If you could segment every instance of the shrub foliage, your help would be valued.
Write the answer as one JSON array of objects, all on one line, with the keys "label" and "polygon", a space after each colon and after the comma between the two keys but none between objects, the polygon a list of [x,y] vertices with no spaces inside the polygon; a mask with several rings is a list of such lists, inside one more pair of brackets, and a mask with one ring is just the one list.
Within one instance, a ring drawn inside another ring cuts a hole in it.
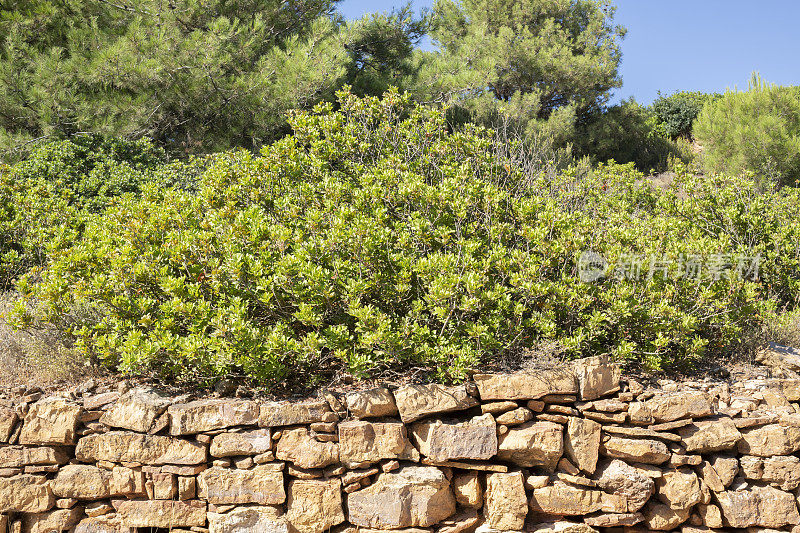
[{"label": "shrub foliage", "polygon": [[[259,156],[237,151],[216,158],[200,177],[196,191],[144,182],[140,195],[120,195],[100,214],[87,213],[82,237],[51,251],[48,263],[19,282],[20,291],[40,305],[33,315],[19,308],[18,321],[47,320],[69,328],[82,351],[126,371],[145,371],[193,381],[242,374],[266,384],[311,383],[341,369],[362,377],[393,369],[419,367],[446,379],[459,379],[469,370],[520,355],[539,341],[554,341],[571,355],[609,353],[654,367],[683,363],[733,346],[779,305],[795,306],[797,297],[798,194],[792,189],[761,194],[749,180],[716,178],[705,182],[682,176],[673,190],[648,188],[631,165],[601,167],[584,179],[568,171],[553,180],[525,173],[502,157],[489,132],[473,127],[454,132],[447,129],[443,111],[411,105],[408,98],[391,91],[382,98],[358,98],[342,92],[337,110],[328,105],[290,116],[294,134],[264,148]],[[625,254],[651,256],[730,253],[763,256],[758,281],[727,275],[700,280],[674,275],[581,282],[578,258],[588,249],[604,254],[613,265]]]},{"label": "shrub foliage", "polygon": [[661,95],[654,101],[651,107],[666,136],[672,139],[680,137],[690,138],[692,134],[692,124],[706,103],[715,101],[720,98],[721,94],[684,91],[679,91],[669,95]]}]

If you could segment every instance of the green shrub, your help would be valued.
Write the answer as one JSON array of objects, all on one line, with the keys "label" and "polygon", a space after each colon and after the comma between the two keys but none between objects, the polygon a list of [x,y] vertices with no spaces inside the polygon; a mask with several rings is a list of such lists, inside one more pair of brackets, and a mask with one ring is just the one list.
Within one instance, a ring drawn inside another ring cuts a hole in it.
[{"label": "green shrub", "polygon": [[734,174],[751,172],[768,183],[781,185],[794,184],[800,177],[800,87],[783,87],[765,83],[755,74],[747,91],[728,91],[722,98],[704,107],[698,117],[694,127],[695,136],[704,148],[703,161],[707,171]]},{"label": "green shrub", "polygon": [[[33,315],[18,311],[18,321],[48,320],[70,329],[82,351],[124,371],[149,372],[186,380],[212,380],[224,375],[245,375],[266,384],[312,384],[344,369],[361,378],[390,370],[422,369],[444,379],[461,379],[469,369],[489,368],[542,342],[555,343],[572,356],[608,353],[653,367],[682,364],[731,348],[779,305],[796,306],[800,202],[795,189],[761,194],[748,180],[679,176],[677,188],[661,190],[642,185],[642,176],[629,165],[602,166],[584,179],[569,171],[554,178],[530,175],[501,158],[489,132],[475,127],[450,133],[442,111],[410,105],[409,97],[390,92],[381,99],[342,94],[338,111],[328,106],[290,116],[294,134],[263,149],[259,157],[241,151],[218,157],[200,178],[197,193],[145,184],[141,197],[123,196],[101,215],[88,216],[83,237],[54,252],[39,279],[28,275],[18,284],[26,296],[41,305]],[[618,265],[625,253],[653,257],[719,253],[763,255],[759,281],[728,275],[701,280],[672,276],[583,282],[579,268],[582,252],[592,249]]]},{"label": "green shrub", "polygon": [[177,176],[186,177],[170,168],[170,178],[161,177],[156,170],[166,164],[164,152],[147,141],[128,141],[102,138],[98,136],[80,136],[67,140],[48,142],[37,147],[23,160],[13,165],[0,167],[0,290],[8,290],[16,278],[32,266],[44,264],[47,248],[69,244],[80,235],[85,214],[90,212],[99,213],[116,197],[127,194],[137,194],[143,183],[155,180],[170,184]]},{"label": "green shrub", "polygon": [[578,136],[577,146],[579,153],[590,156],[594,161],[605,162],[611,160],[621,163],[634,163],[641,172],[661,171],[666,170],[671,158],[682,158],[680,149],[668,136],[652,110],[639,104],[632,99],[610,107],[603,113],[599,115],[585,126]]},{"label": "green shrub", "polygon": [[659,93],[659,97],[650,106],[658,123],[663,129],[665,135],[672,139],[680,137],[688,138],[692,137],[692,125],[700,111],[706,103],[715,101],[722,96],[717,93],[708,93],[684,91],[679,91],[666,96]]}]

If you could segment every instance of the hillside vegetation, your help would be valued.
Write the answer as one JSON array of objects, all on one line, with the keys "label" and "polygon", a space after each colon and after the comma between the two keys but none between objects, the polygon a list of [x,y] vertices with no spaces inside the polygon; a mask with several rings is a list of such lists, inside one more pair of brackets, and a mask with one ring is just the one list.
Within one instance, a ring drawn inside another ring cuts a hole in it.
[{"label": "hillside vegetation", "polygon": [[[90,362],[121,371],[207,384],[232,375],[270,386],[308,386],[344,373],[359,378],[415,371],[444,380],[460,380],[477,368],[516,367],[545,351],[571,357],[605,353],[648,369],[683,367],[750,349],[776,330],[790,336],[800,294],[800,200],[798,194],[800,91],[755,80],[749,90],[712,94],[681,92],[661,96],[649,107],[632,100],[609,106],[611,91],[618,86],[619,42],[626,30],[613,23],[614,6],[600,0],[487,2],[441,0],[419,19],[406,9],[345,23],[329,1],[169,3],[142,1],[125,10],[111,4],[34,0],[0,8],[0,146],[6,163],[0,166],[0,287],[16,304],[2,317],[17,327],[38,329]],[[645,176],[667,170],[674,179],[657,188]],[[423,53],[413,45],[429,33],[435,50]]]}]

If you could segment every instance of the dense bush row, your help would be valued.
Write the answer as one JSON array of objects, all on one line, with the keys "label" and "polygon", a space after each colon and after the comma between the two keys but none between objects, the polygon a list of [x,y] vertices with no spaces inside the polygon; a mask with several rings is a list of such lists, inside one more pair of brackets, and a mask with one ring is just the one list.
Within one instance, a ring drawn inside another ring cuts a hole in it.
[{"label": "dense bush row", "polygon": [[[289,117],[294,133],[254,154],[245,151],[222,154],[191,167],[159,164],[158,152],[145,144],[128,151],[108,147],[89,151],[98,157],[66,179],[47,177],[64,162],[50,153],[81,149],[79,144],[47,147],[31,161],[5,169],[0,228],[18,248],[1,259],[6,270],[26,251],[39,248],[41,257],[17,285],[27,299],[16,311],[20,324],[49,320],[72,333],[81,351],[119,369],[193,380],[243,374],[263,383],[312,383],[342,369],[362,377],[396,369],[422,368],[445,379],[460,379],[468,370],[517,360],[542,343],[555,345],[569,355],[607,353],[652,367],[680,364],[731,350],[779,309],[795,307],[800,290],[797,279],[800,199],[796,188],[764,191],[749,179],[714,177],[699,179],[679,171],[675,185],[663,190],[649,187],[632,165],[604,165],[585,175],[572,168],[554,177],[530,173],[508,145],[498,145],[490,131],[471,126],[455,131],[448,129],[444,110],[413,105],[408,97],[390,91],[382,99],[341,94],[336,110],[330,104]],[[29,212],[59,214],[40,225],[55,234],[71,227],[67,238],[40,241],[19,236]],[[608,259],[604,278],[582,281],[582,254],[589,249]],[[736,275],[737,256],[759,256],[758,277]],[[18,180],[35,161],[49,157],[35,176]],[[703,272],[699,278],[687,275],[687,257]],[[116,186],[113,178],[122,168],[128,177]],[[639,276],[630,267],[632,258],[643,266]],[[653,276],[647,275],[650,260],[659,262]]]}]

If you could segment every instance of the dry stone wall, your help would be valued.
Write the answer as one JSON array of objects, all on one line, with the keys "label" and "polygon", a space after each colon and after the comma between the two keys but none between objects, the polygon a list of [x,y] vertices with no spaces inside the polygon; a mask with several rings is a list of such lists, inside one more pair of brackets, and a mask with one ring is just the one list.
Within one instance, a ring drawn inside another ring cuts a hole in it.
[{"label": "dry stone wall", "polygon": [[41,398],[37,393],[0,404],[0,532],[130,533],[140,531],[239,533],[399,532],[408,533],[654,531],[800,531],[798,505],[800,475],[800,380],[763,379],[734,384],[699,382],[648,390],[634,380],[621,378],[619,368],[600,358],[589,358],[565,368],[534,373],[476,375],[472,382],[460,386],[406,385],[392,390],[381,388],[297,402],[269,402],[234,399],[185,400],[142,389]]}]

